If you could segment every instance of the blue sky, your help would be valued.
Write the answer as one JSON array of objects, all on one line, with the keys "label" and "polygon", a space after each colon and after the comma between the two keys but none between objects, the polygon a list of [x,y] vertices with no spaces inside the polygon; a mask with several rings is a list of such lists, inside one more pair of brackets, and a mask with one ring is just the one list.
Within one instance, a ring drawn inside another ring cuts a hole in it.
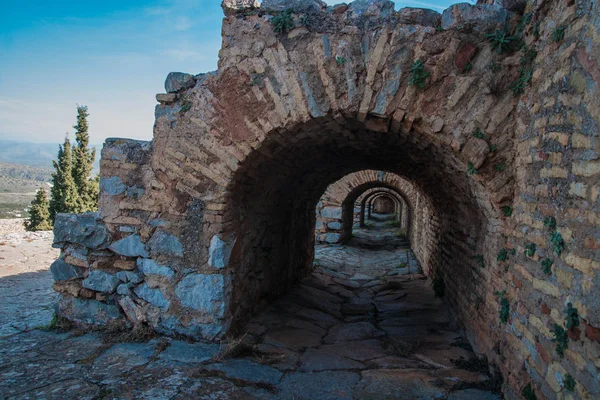
[{"label": "blue sky", "polygon": [[[122,0],[106,0],[90,2],[55,0],[39,0],[26,3],[13,0],[3,0],[0,18],[0,138],[38,142],[61,142],[66,132],[73,132],[77,104],[89,105],[91,138],[93,143],[102,143],[106,137],[124,137],[151,140],[154,119],[155,93],[164,92],[164,80],[169,71],[181,71],[195,74],[215,70],[221,41],[220,28],[223,16],[219,0],[158,0],[154,1]],[[395,1],[397,8],[409,6],[430,8],[440,11],[456,1],[448,0],[424,0],[420,1]],[[324,0],[330,5],[340,1]]]}]

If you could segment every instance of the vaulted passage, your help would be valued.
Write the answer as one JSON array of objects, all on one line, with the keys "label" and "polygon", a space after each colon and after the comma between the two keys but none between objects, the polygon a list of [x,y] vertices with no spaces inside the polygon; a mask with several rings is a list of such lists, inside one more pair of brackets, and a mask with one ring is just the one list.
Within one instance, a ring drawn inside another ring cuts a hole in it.
[{"label": "vaulted passage", "polygon": [[[478,249],[484,246],[491,207],[466,174],[458,168],[458,162],[427,142],[417,132],[403,136],[390,136],[370,129],[355,119],[321,117],[293,128],[293,132],[278,132],[276,141],[268,136],[260,147],[250,155],[238,171],[227,191],[228,197],[226,221],[230,221],[222,236],[236,239],[228,262],[233,272],[231,307],[239,312],[240,319],[232,322],[243,324],[245,317],[265,300],[271,300],[285,293],[312,270],[314,235],[316,224],[315,207],[321,216],[338,216],[341,227],[338,243],[351,238],[355,217],[355,203],[366,191],[379,188],[391,191],[404,201],[408,218],[406,229],[419,260],[427,274],[445,284],[449,301],[472,301],[453,295],[452,291],[465,286],[476,296],[481,285],[470,273]],[[319,223],[332,225],[330,219]]]},{"label": "vaulted passage", "polygon": [[[394,211],[389,227],[400,242],[406,235],[415,261],[448,308],[450,317],[477,353],[495,365],[505,380],[503,391],[512,399],[527,391],[552,399],[567,396],[569,376],[576,382],[572,395],[587,399],[600,395],[597,376],[600,340],[598,160],[600,123],[598,2],[589,0],[525,2],[524,8],[494,4],[455,4],[441,14],[426,9],[394,9],[391,1],[361,0],[331,8],[317,0],[295,0],[293,12],[281,1],[224,0],[223,41],[217,71],[198,75],[170,73],[158,101],[152,142],[109,138],[102,149],[99,214],[60,215],[55,225],[55,243],[62,255],[52,266],[56,290],[62,294],[57,313],[82,324],[148,325],[158,332],[216,341],[247,329],[250,318],[291,293],[306,298],[299,283],[314,273],[315,250],[350,245],[356,251],[374,251],[370,227],[382,224],[376,211]],[[513,46],[498,45],[511,35]]]}]

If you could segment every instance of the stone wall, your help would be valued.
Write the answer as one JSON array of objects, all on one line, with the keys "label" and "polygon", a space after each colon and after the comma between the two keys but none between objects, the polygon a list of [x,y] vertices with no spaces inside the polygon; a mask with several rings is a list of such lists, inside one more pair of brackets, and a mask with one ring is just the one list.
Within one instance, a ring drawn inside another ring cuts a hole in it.
[{"label": "stone wall", "polygon": [[[411,183],[416,191],[410,205],[410,239],[426,272],[445,289],[445,298],[473,344],[503,375],[507,397],[516,399],[525,387],[532,388],[539,398],[594,398],[600,396],[600,319],[599,160],[600,5],[594,0],[538,0],[525,2],[525,8],[460,3],[439,14],[422,8],[394,11],[392,2],[364,0],[328,8],[316,0],[296,0],[289,32],[275,32],[273,19],[286,7],[280,0],[264,0],[259,8],[254,2],[226,0],[218,71],[201,75],[169,74],[165,93],[159,95],[152,143],[110,139],[102,151],[100,213],[57,218],[56,245],[62,249],[61,257],[52,267],[56,289],[62,293],[58,313],[81,323],[147,323],[158,331],[213,339],[242,326],[249,314],[288,289],[312,268],[316,206],[328,185],[361,170],[390,171]],[[500,50],[501,32],[523,39],[524,47],[516,39]],[[572,393],[565,387],[572,377],[575,383]]]}]

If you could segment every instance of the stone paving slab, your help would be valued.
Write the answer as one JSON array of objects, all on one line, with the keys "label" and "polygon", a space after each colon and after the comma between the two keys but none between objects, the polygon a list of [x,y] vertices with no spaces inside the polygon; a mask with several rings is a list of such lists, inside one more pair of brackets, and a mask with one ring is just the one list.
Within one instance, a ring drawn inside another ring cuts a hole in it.
[{"label": "stone paving slab", "polygon": [[358,248],[347,246],[324,246],[316,248],[321,260],[314,274],[302,281],[300,285],[253,317],[242,339],[220,344],[200,342],[193,343],[160,336],[141,342],[127,342],[114,333],[72,331],[63,333],[24,329],[0,338],[0,399],[295,399],[317,400],[342,399],[411,399],[495,400],[499,398],[495,391],[485,390],[491,378],[483,371],[476,372],[460,368],[474,358],[461,334],[451,329],[452,324],[443,302],[435,298],[428,282],[420,273],[389,276],[388,272],[399,260],[412,257],[409,248],[399,248],[395,257],[392,249]]}]

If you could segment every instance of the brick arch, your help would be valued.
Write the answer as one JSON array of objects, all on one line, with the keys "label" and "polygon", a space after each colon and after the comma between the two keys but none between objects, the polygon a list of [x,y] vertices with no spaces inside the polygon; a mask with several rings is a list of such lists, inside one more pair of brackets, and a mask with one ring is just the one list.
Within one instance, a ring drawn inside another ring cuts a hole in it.
[{"label": "brick arch", "polygon": [[396,212],[396,203],[394,199],[385,194],[381,194],[374,197],[371,201],[371,205],[374,210],[378,209],[382,211],[376,211],[387,214],[392,214]]},{"label": "brick arch", "polygon": [[[407,205],[409,201],[406,192],[413,194],[417,191],[412,184],[398,175],[384,171],[372,170],[365,170],[347,175],[329,186],[319,200],[316,211],[317,219],[315,234],[318,242],[333,243],[340,243],[352,237],[352,228],[355,218],[355,203],[365,192],[375,188],[393,190]],[[412,212],[407,208],[409,214]]]},{"label": "brick arch", "polygon": [[[552,353],[552,344],[543,338],[550,323],[535,301],[547,301],[559,314],[568,298],[590,309],[581,315],[593,329],[600,327],[600,312],[594,295],[597,245],[597,167],[587,165],[589,151],[595,149],[595,115],[599,114],[596,65],[594,61],[597,5],[584,1],[574,3],[549,1],[534,9],[542,33],[531,86],[521,99],[489,82],[509,82],[519,74],[519,53],[499,60],[483,33],[510,26],[519,18],[495,7],[455,6],[442,17],[409,9],[378,14],[383,2],[375,2],[365,15],[351,5],[335,13],[314,9],[314,26],[298,26],[287,34],[276,34],[269,22],[270,11],[227,10],[217,72],[197,75],[170,74],[156,110],[153,142],[109,139],[102,150],[100,214],[64,221],[64,225],[85,227],[86,236],[72,233],[57,236],[57,245],[63,247],[60,268],[86,268],[113,277],[122,270],[137,273],[144,279],[128,292],[81,290],[82,271],[69,284],[56,285],[63,292],[58,313],[79,321],[89,321],[86,312],[97,310],[93,322],[105,323],[112,318],[147,323],[162,332],[214,339],[224,335],[267,299],[282,293],[311,269],[315,207],[328,185],[352,173],[368,169],[389,171],[405,178],[421,195],[410,203],[415,210],[428,208],[433,218],[416,215],[411,224],[423,248],[414,249],[432,275],[444,277],[448,302],[476,349],[501,365],[513,388],[524,382],[520,372],[530,348]],[[532,241],[549,254],[542,220],[555,215],[571,253],[556,258],[556,269],[574,278],[561,281],[541,275],[538,263],[522,255],[525,244]],[[510,330],[498,329],[498,291],[506,291],[515,323]],[[566,30],[564,46],[548,39],[556,21],[577,21]],[[504,247],[519,249],[509,271],[495,257]],[[428,74],[422,86],[411,84],[411,67],[419,60]],[[527,373],[531,376],[544,376],[550,362],[535,356],[543,371]],[[512,206],[515,218],[503,218],[500,207]],[[514,357],[505,357],[494,351],[501,342]],[[494,60],[503,64],[502,72],[493,72],[486,66]],[[474,71],[464,71],[468,58]],[[576,108],[582,115],[564,114]],[[477,265],[481,255],[487,268]],[[528,46],[536,41],[528,34]]]},{"label": "brick arch", "polygon": [[[386,193],[396,200],[398,206],[397,220],[401,223],[401,227],[408,228],[408,206],[405,199],[403,198],[397,193],[387,188],[374,188],[368,190],[357,199],[355,203],[355,214],[355,222],[358,222],[360,227],[364,227],[365,211],[367,202],[374,196],[381,193]],[[356,211],[357,206],[358,208],[358,214]]]},{"label": "brick arch", "polygon": [[[377,203],[383,200],[387,207],[388,213],[395,215],[395,219],[399,222],[401,221],[402,209],[402,202],[396,197],[390,194],[391,193],[381,192],[373,195],[367,199],[367,204],[369,204],[369,210],[374,211],[377,207]],[[389,211],[391,206],[391,211]]]}]

